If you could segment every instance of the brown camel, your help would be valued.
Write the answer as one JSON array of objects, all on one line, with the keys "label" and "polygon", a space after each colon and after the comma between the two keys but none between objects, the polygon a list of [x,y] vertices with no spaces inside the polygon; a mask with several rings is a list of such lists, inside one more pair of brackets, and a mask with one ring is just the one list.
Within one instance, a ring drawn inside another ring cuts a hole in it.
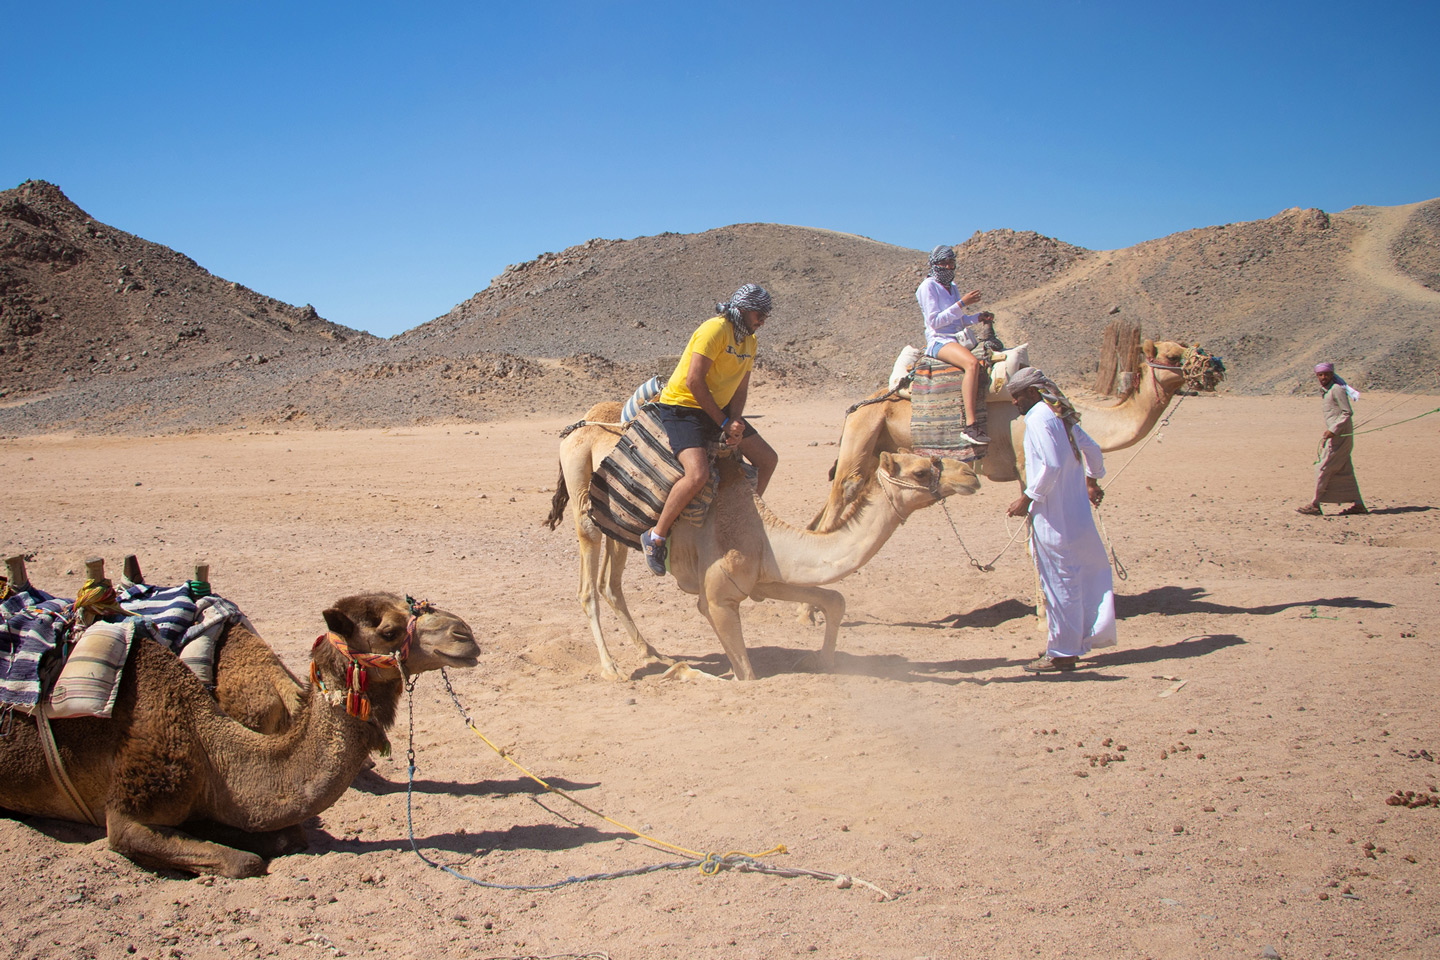
[{"label": "brown camel", "polygon": [[[304,846],[299,824],[330,806],[346,790],[372,750],[387,746],[385,731],[393,724],[405,676],[449,666],[473,667],[479,652],[468,624],[451,614],[388,593],[345,597],[323,612],[330,642],[316,642],[311,666],[321,682],[306,685],[289,730],[273,736],[253,732],[226,715],[189,669],[152,640],[136,641],[127,660],[113,717],[49,720],[65,767],[91,820],[105,823],[111,848],[143,866],[243,877],[264,873],[264,859]],[[13,735],[0,741],[0,807],[17,813],[76,820],[78,814],[54,783],[42,755],[35,719],[16,715]],[[346,666],[368,676],[368,706],[346,702]],[[195,832],[225,837],[224,843],[197,839]]]},{"label": "brown camel", "polygon": [[[875,468],[879,452],[910,451],[911,400],[894,397],[862,406],[846,417],[838,457],[832,472],[832,486],[825,506],[808,525],[811,530],[831,530]],[[1083,416],[1083,427],[1105,452],[1122,449],[1141,441],[1157,424],[1171,400],[1187,380],[1182,370],[1188,346],[1177,342],[1145,340],[1143,345],[1146,360],[1137,389],[1114,405],[1093,407],[1077,404]],[[986,456],[979,462],[981,476],[992,481],[1020,481],[1023,488],[1024,467],[1023,456],[1024,421],[1007,397],[991,397],[987,407],[990,444]],[[1220,379],[1222,367],[1211,357],[1204,361],[1213,371],[1210,380]]]},{"label": "brown camel", "polygon": [[[825,639],[815,658],[821,669],[831,669],[844,607],[844,596],[821,585],[838,581],[866,564],[911,513],[954,493],[973,494],[980,481],[966,465],[910,455],[885,453],[854,506],[830,532],[819,534],[789,526],[769,511],[732,459],[721,458],[719,490],[702,527],[677,523],[668,541],[671,572],[681,589],[698,597],[697,606],[716,631],[737,680],[755,679],[741,630],[739,603],[746,598],[788,600],[817,605],[826,612]],[[547,523],[553,530],[563,516],[568,501],[579,541],[581,569],[579,596],[597,645],[603,677],[620,677],[606,646],[599,620],[598,594],[603,593],[647,663],[665,661],[639,633],[623,597],[622,579],[629,548],[603,535],[588,517],[588,492],[592,473],[618,441],[619,429],[604,425],[619,420],[620,403],[601,403],[586,413],[588,423],[563,438],[560,453],[560,474]]]}]

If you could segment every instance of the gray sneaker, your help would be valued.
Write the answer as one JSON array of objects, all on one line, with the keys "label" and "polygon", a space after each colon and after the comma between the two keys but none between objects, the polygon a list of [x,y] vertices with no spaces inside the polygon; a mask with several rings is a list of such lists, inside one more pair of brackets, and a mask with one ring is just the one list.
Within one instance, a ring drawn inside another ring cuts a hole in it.
[{"label": "gray sneaker", "polygon": [[642,533],[641,540],[643,554],[647,565],[652,573],[657,576],[665,576],[667,572],[667,555],[668,541],[657,537],[652,530]]},{"label": "gray sneaker", "polygon": [[970,424],[962,427],[960,432],[962,437],[972,445],[989,445],[990,439],[986,433],[976,424]]}]

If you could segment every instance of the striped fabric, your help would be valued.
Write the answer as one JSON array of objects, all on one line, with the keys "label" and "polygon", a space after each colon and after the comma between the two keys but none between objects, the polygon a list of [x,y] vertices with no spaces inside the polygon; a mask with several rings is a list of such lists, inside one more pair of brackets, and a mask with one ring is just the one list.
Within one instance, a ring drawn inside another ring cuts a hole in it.
[{"label": "striped fabric", "polygon": [[197,620],[189,626],[182,637],[178,652],[179,658],[208,688],[215,685],[215,658],[218,641],[227,626],[238,623],[255,632],[248,620],[235,604],[218,596],[208,595],[197,601]]},{"label": "striped fabric", "polygon": [[[960,433],[965,421],[962,387],[964,374],[962,370],[929,357],[921,357],[916,363],[911,390],[911,437],[913,453],[924,456],[938,456],[970,463],[983,456],[986,448],[969,444]],[[983,431],[986,426],[986,403],[981,403],[976,414],[976,425]],[[979,395],[983,397],[988,390],[987,378],[982,374]]]},{"label": "striped fabric", "polygon": [[[670,447],[663,424],[652,406],[644,406],[627,426],[615,448],[593,474],[589,494],[589,516],[605,534],[640,551],[640,535],[655,525],[670,490],[685,472]],[[712,469],[710,483],[691,502],[682,514],[682,520],[695,524],[702,522],[714,495],[717,474]]]},{"label": "striped fabric", "polygon": [[236,623],[250,625],[236,605],[213,594],[194,600],[187,586],[169,588],[123,583],[115,590],[122,607],[132,616],[122,621],[94,623],[71,647],[73,602],[32,588],[7,598],[0,607],[0,705],[8,704],[33,714],[46,686],[51,687],[45,713],[51,717],[110,716],[121,670],[136,635],[151,638],[176,654],[207,687],[214,687],[216,646],[225,626]]},{"label": "striped fabric", "polygon": [[141,621],[128,619],[120,622],[96,622],[85,631],[68,656],[45,706],[45,715],[52,718],[83,717],[111,717],[118,691],[120,672],[127,658],[138,627],[143,627]]},{"label": "striped fabric", "polygon": [[116,596],[121,605],[129,614],[151,621],[158,641],[173,652],[180,648],[186,632],[198,617],[198,608],[187,585],[169,588],[163,588],[146,584],[122,583],[116,585]]},{"label": "striped fabric", "polygon": [[656,376],[640,385],[623,406],[621,418],[622,423],[628,423],[636,418],[642,405],[652,400],[664,390],[665,382],[660,376]]},{"label": "striped fabric", "polygon": [[42,658],[68,640],[72,628],[68,619],[73,608],[70,601],[53,597],[45,592],[32,587],[14,594],[0,603],[0,704],[17,707],[28,713],[33,711],[39,702],[41,688],[39,672]]}]

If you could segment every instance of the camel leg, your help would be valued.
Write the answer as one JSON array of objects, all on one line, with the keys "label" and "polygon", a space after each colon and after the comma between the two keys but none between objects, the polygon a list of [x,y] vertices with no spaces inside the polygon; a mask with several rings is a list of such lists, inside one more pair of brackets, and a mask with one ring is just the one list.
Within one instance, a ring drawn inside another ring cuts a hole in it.
[{"label": "camel leg", "polygon": [[739,611],[740,598],[724,598],[709,602],[702,591],[697,600],[697,608],[708,619],[720,640],[724,651],[730,661],[736,680],[754,680],[755,676],[744,642]]},{"label": "camel leg", "polygon": [[240,878],[263,875],[265,871],[265,861],[255,854],[195,839],[171,827],[147,825],[110,807],[107,811],[107,834],[110,848],[138,864],[152,868],[180,870],[197,874],[213,874],[231,878]]},{"label": "camel leg", "polygon": [[642,636],[628,609],[628,604],[623,592],[623,575],[630,549],[617,541],[605,538],[604,570],[600,581],[604,586],[604,597],[626,630],[632,642],[640,653],[644,664],[662,663],[673,664],[673,659],[660,654]]},{"label": "camel leg", "polygon": [[751,598],[756,600],[769,599],[795,601],[804,605],[802,609],[818,608],[823,611],[825,618],[825,635],[821,650],[801,658],[797,666],[813,662],[819,670],[826,672],[833,671],[835,664],[835,653],[839,629],[845,612],[845,599],[839,592],[820,587],[767,582],[756,586],[752,591]]},{"label": "camel leg", "polygon": [[[606,680],[616,680],[621,679],[615,663],[608,650],[600,621],[599,599],[605,537],[598,530],[585,528],[585,520],[577,509],[575,515],[580,563],[580,579],[578,599],[587,617],[598,652],[601,675]],[[623,619],[628,619],[628,612]]]}]

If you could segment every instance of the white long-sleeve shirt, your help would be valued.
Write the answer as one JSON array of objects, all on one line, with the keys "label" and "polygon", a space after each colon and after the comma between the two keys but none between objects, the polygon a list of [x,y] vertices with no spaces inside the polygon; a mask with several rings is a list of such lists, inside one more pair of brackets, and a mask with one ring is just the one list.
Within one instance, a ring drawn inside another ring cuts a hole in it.
[{"label": "white long-sleeve shirt", "polygon": [[935,345],[958,339],[968,347],[973,345],[962,336],[964,329],[978,321],[979,314],[966,314],[958,289],[954,283],[945,286],[932,276],[926,276],[917,289],[915,295],[924,317],[928,353]]},{"label": "white long-sleeve shirt", "polygon": [[1108,646],[1117,642],[1110,561],[1092,517],[1085,478],[1104,476],[1103,458],[1097,443],[1076,425],[1072,432],[1082,460],[1078,462],[1066,436],[1065,423],[1043,402],[1035,404],[1025,415],[1024,452],[1027,496],[1031,498],[1032,551],[1044,592],[1049,633],[1047,651],[1050,656],[1083,656],[1094,647]]}]

